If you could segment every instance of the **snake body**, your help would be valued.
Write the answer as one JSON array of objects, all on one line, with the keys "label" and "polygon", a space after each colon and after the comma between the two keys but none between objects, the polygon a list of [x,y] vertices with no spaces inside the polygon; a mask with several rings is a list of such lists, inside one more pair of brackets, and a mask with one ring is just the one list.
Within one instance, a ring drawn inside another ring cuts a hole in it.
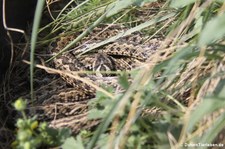
[{"label": "snake body", "polygon": [[[154,39],[144,45],[144,39],[141,34],[135,32],[135,34],[124,37],[111,43],[89,52],[82,55],[78,56],[83,49],[72,48],[67,52],[54,58],[53,62],[55,69],[58,69],[64,72],[68,72],[74,75],[87,80],[98,86],[103,84],[115,87],[119,86],[117,82],[117,76],[114,72],[131,70],[143,64],[148,58],[158,48],[160,44],[159,40]],[[95,97],[96,89],[86,83],[71,77],[62,73],[60,77],[56,80],[52,81],[48,85],[41,88],[36,91],[37,99],[35,104],[32,104],[28,110],[30,115],[37,115],[40,120],[49,121],[51,127],[57,128],[68,127],[72,129],[75,134],[82,128],[90,128],[98,123],[98,121],[89,121],[87,117],[88,113],[88,108],[87,104],[89,100]],[[87,37],[77,45],[75,46],[82,47],[81,45],[96,43],[116,34],[119,32],[115,28],[111,28],[103,32],[103,35],[93,38],[93,33]],[[63,48],[73,40],[77,36],[71,35],[70,36],[61,37],[61,38],[51,50],[52,55],[58,54]],[[94,32],[100,32],[97,28]],[[91,38],[91,41],[87,42],[86,41]],[[88,71],[93,73],[84,73]],[[42,94],[47,91],[47,94]],[[78,72],[84,72],[82,73],[76,73]]]}]

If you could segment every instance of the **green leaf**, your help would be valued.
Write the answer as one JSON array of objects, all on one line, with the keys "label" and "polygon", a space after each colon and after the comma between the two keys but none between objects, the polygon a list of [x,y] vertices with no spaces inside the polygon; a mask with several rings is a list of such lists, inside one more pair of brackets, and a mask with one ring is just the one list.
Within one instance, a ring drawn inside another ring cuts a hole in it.
[{"label": "green leaf", "polygon": [[124,73],[119,77],[119,81],[118,79],[120,85],[125,89],[128,89],[130,84],[128,80],[128,75],[125,73]]},{"label": "green leaf", "polygon": [[118,110],[118,108],[117,108],[119,104],[120,100],[119,99],[115,99],[115,103],[113,104],[112,105],[112,109],[111,107],[110,112],[107,113],[105,117],[99,125],[96,131],[95,132],[95,133],[91,139],[91,140],[88,145],[87,148],[88,149],[93,149],[96,144],[99,139],[100,141],[100,137],[102,133],[106,130],[112,121],[113,118]]},{"label": "green leaf", "polygon": [[221,98],[213,96],[214,97],[209,97],[204,99],[199,105],[196,109],[196,110],[191,113],[191,118],[189,122],[188,129],[189,133],[190,132],[194,129],[195,124],[201,120],[204,116],[213,112],[216,110],[217,110],[225,106],[225,99],[223,98]]},{"label": "green leaf", "polygon": [[136,0],[134,4],[138,6],[142,6],[146,3],[155,2],[158,0]]},{"label": "green leaf", "polygon": [[221,15],[216,17],[208,22],[202,32],[201,32],[198,44],[200,47],[205,46],[212,43],[221,38],[225,35],[225,13]]},{"label": "green leaf", "polygon": [[170,4],[170,7],[175,8],[181,8],[191,4],[195,2],[197,0],[172,0]]},{"label": "green leaf", "polygon": [[[99,105],[99,108],[101,106],[103,107],[98,109],[97,107],[92,109],[88,112],[88,119],[95,119],[104,118],[110,110],[110,105],[106,106],[102,105]],[[114,104],[108,100],[109,101],[108,104],[110,103]]]},{"label": "green leaf", "polygon": [[219,83],[216,88],[215,92],[219,94],[217,95],[222,98],[225,98],[225,79],[221,79]]},{"label": "green leaf", "polygon": [[136,0],[118,0],[114,3],[113,3],[110,5],[109,6],[107,10],[108,11],[106,15],[106,17],[109,17],[115,14],[116,14],[121,11],[125,8],[126,8],[132,5],[135,1]]},{"label": "green leaf", "polygon": [[34,54],[36,46],[37,39],[38,33],[38,31],[40,24],[42,13],[44,7],[45,1],[43,0],[39,0],[37,3],[36,9],[35,12],[34,20],[33,25],[31,39],[31,44],[30,61],[31,62],[30,69],[30,79],[31,95],[31,99],[34,100],[33,85],[34,63]]},{"label": "green leaf", "polygon": [[212,142],[219,133],[224,129],[225,125],[225,114],[222,114],[222,115],[215,119],[214,118],[214,123],[210,128],[203,136],[203,137],[200,138],[200,140],[196,140],[196,141],[201,142]]},{"label": "green leaf", "polygon": [[203,26],[203,17],[201,16],[197,18],[196,21],[194,28],[195,29],[199,32],[200,32]]},{"label": "green leaf", "polygon": [[66,140],[62,146],[63,149],[84,149],[84,146],[80,136],[78,136],[76,140],[72,137],[71,137],[67,139]]},{"label": "green leaf", "polygon": [[217,0],[215,1],[222,4],[224,1],[225,0]]},{"label": "green leaf", "polygon": [[107,11],[108,11],[106,15],[106,17],[109,17],[113,15],[118,13],[124,9],[132,5],[135,5],[142,6],[146,3],[149,2],[147,3],[151,2],[155,2],[157,0],[117,0],[116,2],[111,4],[111,5],[108,6]]},{"label": "green leaf", "polygon": [[[65,140],[71,136],[71,132],[68,128],[56,129],[48,127],[46,129],[42,130],[41,131],[41,135],[42,135],[44,140],[43,141],[47,143],[45,144],[48,144],[61,145]],[[46,134],[47,132],[47,136]]]}]

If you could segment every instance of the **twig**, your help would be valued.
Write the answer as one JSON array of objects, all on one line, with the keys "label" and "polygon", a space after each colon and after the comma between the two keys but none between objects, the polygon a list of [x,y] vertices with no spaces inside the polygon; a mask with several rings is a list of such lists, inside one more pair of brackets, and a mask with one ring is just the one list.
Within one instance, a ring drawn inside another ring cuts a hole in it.
[{"label": "twig", "polygon": [[[112,99],[114,99],[114,96],[113,95],[102,88],[96,85],[92,82],[84,78],[80,77],[77,75],[75,75],[70,72],[63,71],[47,67],[42,65],[36,64],[37,65],[33,65],[36,67],[44,70],[49,73],[64,75],[65,75],[74,79],[84,82],[84,83],[89,85],[99,91],[103,93]],[[27,64],[31,64],[31,62],[24,60],[22,61]],[[77,73],[79,73],[78,71]]]}]

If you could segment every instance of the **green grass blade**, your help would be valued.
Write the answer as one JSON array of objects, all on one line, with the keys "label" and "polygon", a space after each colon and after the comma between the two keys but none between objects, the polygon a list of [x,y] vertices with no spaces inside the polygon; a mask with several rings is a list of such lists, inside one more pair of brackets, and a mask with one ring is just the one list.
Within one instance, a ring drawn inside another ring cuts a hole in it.
[{"label": "green grass blade", "polygon": [[31,44],[30,61],[31,62],[30,69],[30,83],[31,93],[31,97],[32,101],[34,99],[34,95],[33,90],[34,89],[33,84],[34,68],[34,54],[37,40],[38,32],[39,27],[41,18],[44,5],[45,1],[46,0],[39,0],[37,3],[36,9],[35,12],[34,21],[32,31],[31,40]]}]

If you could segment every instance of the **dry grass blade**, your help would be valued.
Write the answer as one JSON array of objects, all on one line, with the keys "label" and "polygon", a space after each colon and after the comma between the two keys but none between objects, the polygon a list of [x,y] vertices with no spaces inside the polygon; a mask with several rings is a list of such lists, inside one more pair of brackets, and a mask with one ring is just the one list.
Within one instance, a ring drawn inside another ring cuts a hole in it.
[{"label": "dry grass blade", "polygon": [[[42,65],[36,64],[35,66],[38,68],[42,69],[49,73],[58,74],[64,75],[70,77],[74,79],[76,79],[85,83],[96,89],[96,90],[101,92],[104,93],[104,94],[112,99],[114,99],[114,96],[113,95],[102,88],[96,85],[92,82],[91,81],[84,78],[78,76],[78,75],[74,75],[74,73],[63,71],[47,67]],[[24,63],[29,64],[31,63],[29,62],[25,60],[24,59]],[[79,74],[79,72],[80,71],[76,72],[77,73]],[[80,73],[84,73],[82,72],[80,72]]]}]

